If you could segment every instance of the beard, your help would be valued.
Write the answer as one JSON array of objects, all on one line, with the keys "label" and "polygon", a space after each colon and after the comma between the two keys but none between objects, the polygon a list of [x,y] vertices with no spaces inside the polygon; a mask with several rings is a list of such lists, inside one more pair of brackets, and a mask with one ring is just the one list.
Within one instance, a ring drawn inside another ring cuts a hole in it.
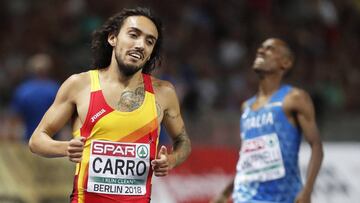
[{"label": "beard", "polygon": [[123,60],[116,56],[116,58],[115,56],[120,72],[122,73],[126,76],[128,76],[126,77],[132,76],[136,73],[143,68],[143,65],[138,66],[134,65],[129,65],[125,64]]}]

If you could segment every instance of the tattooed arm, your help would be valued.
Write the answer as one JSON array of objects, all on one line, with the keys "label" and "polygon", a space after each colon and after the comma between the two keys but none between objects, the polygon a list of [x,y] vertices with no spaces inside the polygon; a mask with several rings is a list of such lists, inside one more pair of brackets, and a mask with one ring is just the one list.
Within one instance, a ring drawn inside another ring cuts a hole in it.
[{"label": "tattooed arm", "polygon": [[174,137],[172,137],[173,139],[173,150],[172,154],[169,155],[170,169],[175,167],[184,162],[190,153],[191,151],[191,143],[189,138],[185,130],[185,128],[183,125],[181,132]]},{"label": "tattooed arm", "polygon": [[159,176],[163,176],[167,175],[169,169],[173,168],[184,162],[189,155],[191,151],[191,143],[189,138],[186,132],[183,120],[180,111],[179,102],[175,92],[174,87],[170,83],[166,82],[161,82],[163,83],[160,88],[161,100],[163,111],[163,117],[162,122],[173,142],[173,149],[171,153],[167,155],[167,151],[165,147],[161,147],[159,153],[158,158],[162,156],[166,159],[166,164],[163,164],[163,169],[155,170],[156,168],[153,164],[155,175]]}]

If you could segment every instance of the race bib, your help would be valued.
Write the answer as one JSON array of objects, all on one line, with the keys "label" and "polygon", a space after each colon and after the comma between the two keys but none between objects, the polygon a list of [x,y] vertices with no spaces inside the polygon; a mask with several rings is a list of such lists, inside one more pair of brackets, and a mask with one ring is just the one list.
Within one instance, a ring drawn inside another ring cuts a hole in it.
[{"label": "race bib", "polygon": [[238,177],[240,182],[246,182],[261,181],[261,182],[273,180],[281,178],[285,176],[285,170],[284,166],[279,142],[278,137],[276,133],[264,135],[252,139],[244,140],[240,154],[240,160],[237,166],[237,170],[240,174]]},{"label": "race bib", "polygon": [[113,142],[96,140],[91,143],[91,151],[89,163],[87,189],[88,192],[118,195],[142,195],[146,194],[146,182],[149,171],[150,163],[150,148],[149,144],[137,143],[125,143]]}]

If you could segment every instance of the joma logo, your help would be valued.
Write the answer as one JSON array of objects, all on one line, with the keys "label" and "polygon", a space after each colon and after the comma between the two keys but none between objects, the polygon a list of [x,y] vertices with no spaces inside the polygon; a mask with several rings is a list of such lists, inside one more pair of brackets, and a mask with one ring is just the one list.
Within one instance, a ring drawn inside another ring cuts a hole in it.
[{"label": "joma logo", "polygon": [[99,117],[104,113],[107,112],[103,109],[100,110],[100,111],[95,114],[95,115],[91,117],[91,121],[92,123]]}]

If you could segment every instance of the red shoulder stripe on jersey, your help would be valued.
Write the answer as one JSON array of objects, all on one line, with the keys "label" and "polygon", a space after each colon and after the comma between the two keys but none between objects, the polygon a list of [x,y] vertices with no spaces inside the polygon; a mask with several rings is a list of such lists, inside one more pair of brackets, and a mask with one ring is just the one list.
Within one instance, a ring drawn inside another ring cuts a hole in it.
[{"label": "red shoulder stripe on jersey", "polygon": [[147,91],[154,94],[152,83],[151,76],[147,74],[143,74],[142,73],[144,82],[145,90]]},{"label": "red shoulder stripe on jersey", "polygon": [[113,109],[109,106],[107,104],[101,90],[91,92],[90,101],[88,112],[84,123],[80,130],[82,136],[86,138],[89,136],[96,122],[106,115],[113,111]]}]

